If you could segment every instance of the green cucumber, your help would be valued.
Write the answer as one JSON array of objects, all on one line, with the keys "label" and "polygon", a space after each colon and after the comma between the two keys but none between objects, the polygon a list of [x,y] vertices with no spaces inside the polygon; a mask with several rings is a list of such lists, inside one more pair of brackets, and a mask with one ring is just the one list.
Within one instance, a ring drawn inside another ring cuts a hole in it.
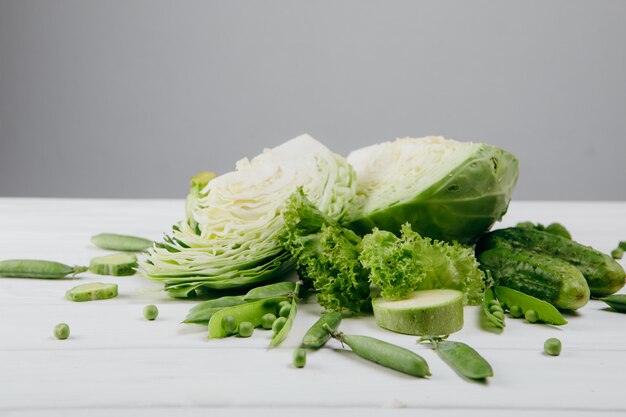
[{"label": "green cucumber", "polygon": [[91,260],[89,269],[92,273],[100,275],[127,276],[134,275],[137,267],[137,258],[134,254],[128,253],[118,253],[94,258]]},{"label": "green cucumber", "polygon": [[507,287],[546,301],[560,309],[569,310],[575,310],[581,308],[589,301],[590,293],[588,285],[580,271],[570,264],[557,258],[529,251],[501,247],[497,247],[480,253],[477,258],[481,269],[489,271],[497,285]]},{"label": "green cucumber", "polygon": [[393,299],[377,298],[372,301],[373,310],[376,321],[380,327],[397,332],[412,335],[430,335],[434,336],[451,334],[463,328],[463,293],[459,291],[450,289],[432,289],[412,292],[408,297],[401,299]]},{"label": "green cucumber", "polygon": [[101,300],[113,298],[118,295],[118,288],[117,284],[105,283],[96,283],[84,284],[74,287],[66,292],[66,298],[72,301],[80,302],[97,300]]},{"label": "green cucumber", "polygon": [[477,243],[476,248],[477,254],[496,247],[504,247],[514,249],[529,250],[560,259],[578,268],[588,283],[591,296],[596,297],[603,297],[615,293],[626,284],[626,273],[620,264],[609,256],[594,249],[566,238],[549,233],[526,228],[513,227],[494,231],[483,236]]}]

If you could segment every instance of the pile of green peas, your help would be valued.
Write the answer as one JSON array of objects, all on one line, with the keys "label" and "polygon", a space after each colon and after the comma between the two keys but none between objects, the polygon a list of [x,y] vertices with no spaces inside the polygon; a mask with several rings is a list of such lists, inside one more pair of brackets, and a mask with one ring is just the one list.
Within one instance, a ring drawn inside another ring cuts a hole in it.
[{"label": "pile of green peas", "polygon": [[[260,327],[267,330],[272,330],[274,334],[278,333],[283,328],[287,321],[287,318],[291,312],[291,303],[287,300],[279,302],[275,313],[265,313],[260,319]],[[222,327],[228,335],[237,335],[244,338],[251,337],[256,326],[250,321],[243,321],[238,323],[236,318],[230,314],[222,318]]]}]

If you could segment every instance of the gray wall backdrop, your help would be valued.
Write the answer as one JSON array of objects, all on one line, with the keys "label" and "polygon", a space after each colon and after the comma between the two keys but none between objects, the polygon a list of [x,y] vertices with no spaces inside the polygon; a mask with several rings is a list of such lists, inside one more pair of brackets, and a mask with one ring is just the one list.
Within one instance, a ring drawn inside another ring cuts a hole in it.
[{"label": "gray wall backdrop", "polygon": [[342,155],[355,148],[397,137],[439,134],[460,140],[483,141],[501,146],[519,156],[521,177],[514,196],[518,199],[626,200],[626,1],[617,1],[242,1],[70,1],[0,0],[0,196],[117,197],[184,197],[189,176],[202,169],[229,172],[237,161],[306,131]]}]

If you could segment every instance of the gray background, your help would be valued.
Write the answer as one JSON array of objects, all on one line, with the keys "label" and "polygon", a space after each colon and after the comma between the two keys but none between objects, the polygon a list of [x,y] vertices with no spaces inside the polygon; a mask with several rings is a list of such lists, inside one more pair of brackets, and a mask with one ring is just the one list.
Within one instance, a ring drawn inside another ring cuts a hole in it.
[{"label": "gray background", "polygon": [[518,199],[626,200],[626,1],[211,1],[58,1],[0,0],[0,196],[119,197],[184,197],[189,176],[204,168],[226,173],[237,161],[306,131],[342,155],[355,148],[396,137],[440,134],[460,140],[485,141],[502,147],[519,156],[521,177],[514,197]]}]

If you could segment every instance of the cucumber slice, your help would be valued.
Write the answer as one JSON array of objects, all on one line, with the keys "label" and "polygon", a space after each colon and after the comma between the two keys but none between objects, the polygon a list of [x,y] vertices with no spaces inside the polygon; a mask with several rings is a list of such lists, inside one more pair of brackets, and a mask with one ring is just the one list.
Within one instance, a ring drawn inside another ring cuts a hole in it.
[{"label": "cucumber slice", "polygon": [[445,289],[415,291],[403,299],[391,299],[377,298],[372,301],[374,315],[379,326],[386,329],[401,333],[415,335],[447,335],[460,330],[463,326],[463,293],[457,290]]},{"label": "cucumber slice", "polygon": [[137,266],[137,258],[134,254],[128,253],[117,253],[111,255],[93,258],[90,263],[89,271],[93,273],[100,275],[126,276],[135,274],[135,270]]},{"label": "cucumber slice", "polygon": [[116,297],[118,294],[118,288],[117,284],[105,283],[92,283],[88,284],[82,284],[71,289],[66,292],[66,298],[69,300],[79,302],[87,301],[108,299]]}]

